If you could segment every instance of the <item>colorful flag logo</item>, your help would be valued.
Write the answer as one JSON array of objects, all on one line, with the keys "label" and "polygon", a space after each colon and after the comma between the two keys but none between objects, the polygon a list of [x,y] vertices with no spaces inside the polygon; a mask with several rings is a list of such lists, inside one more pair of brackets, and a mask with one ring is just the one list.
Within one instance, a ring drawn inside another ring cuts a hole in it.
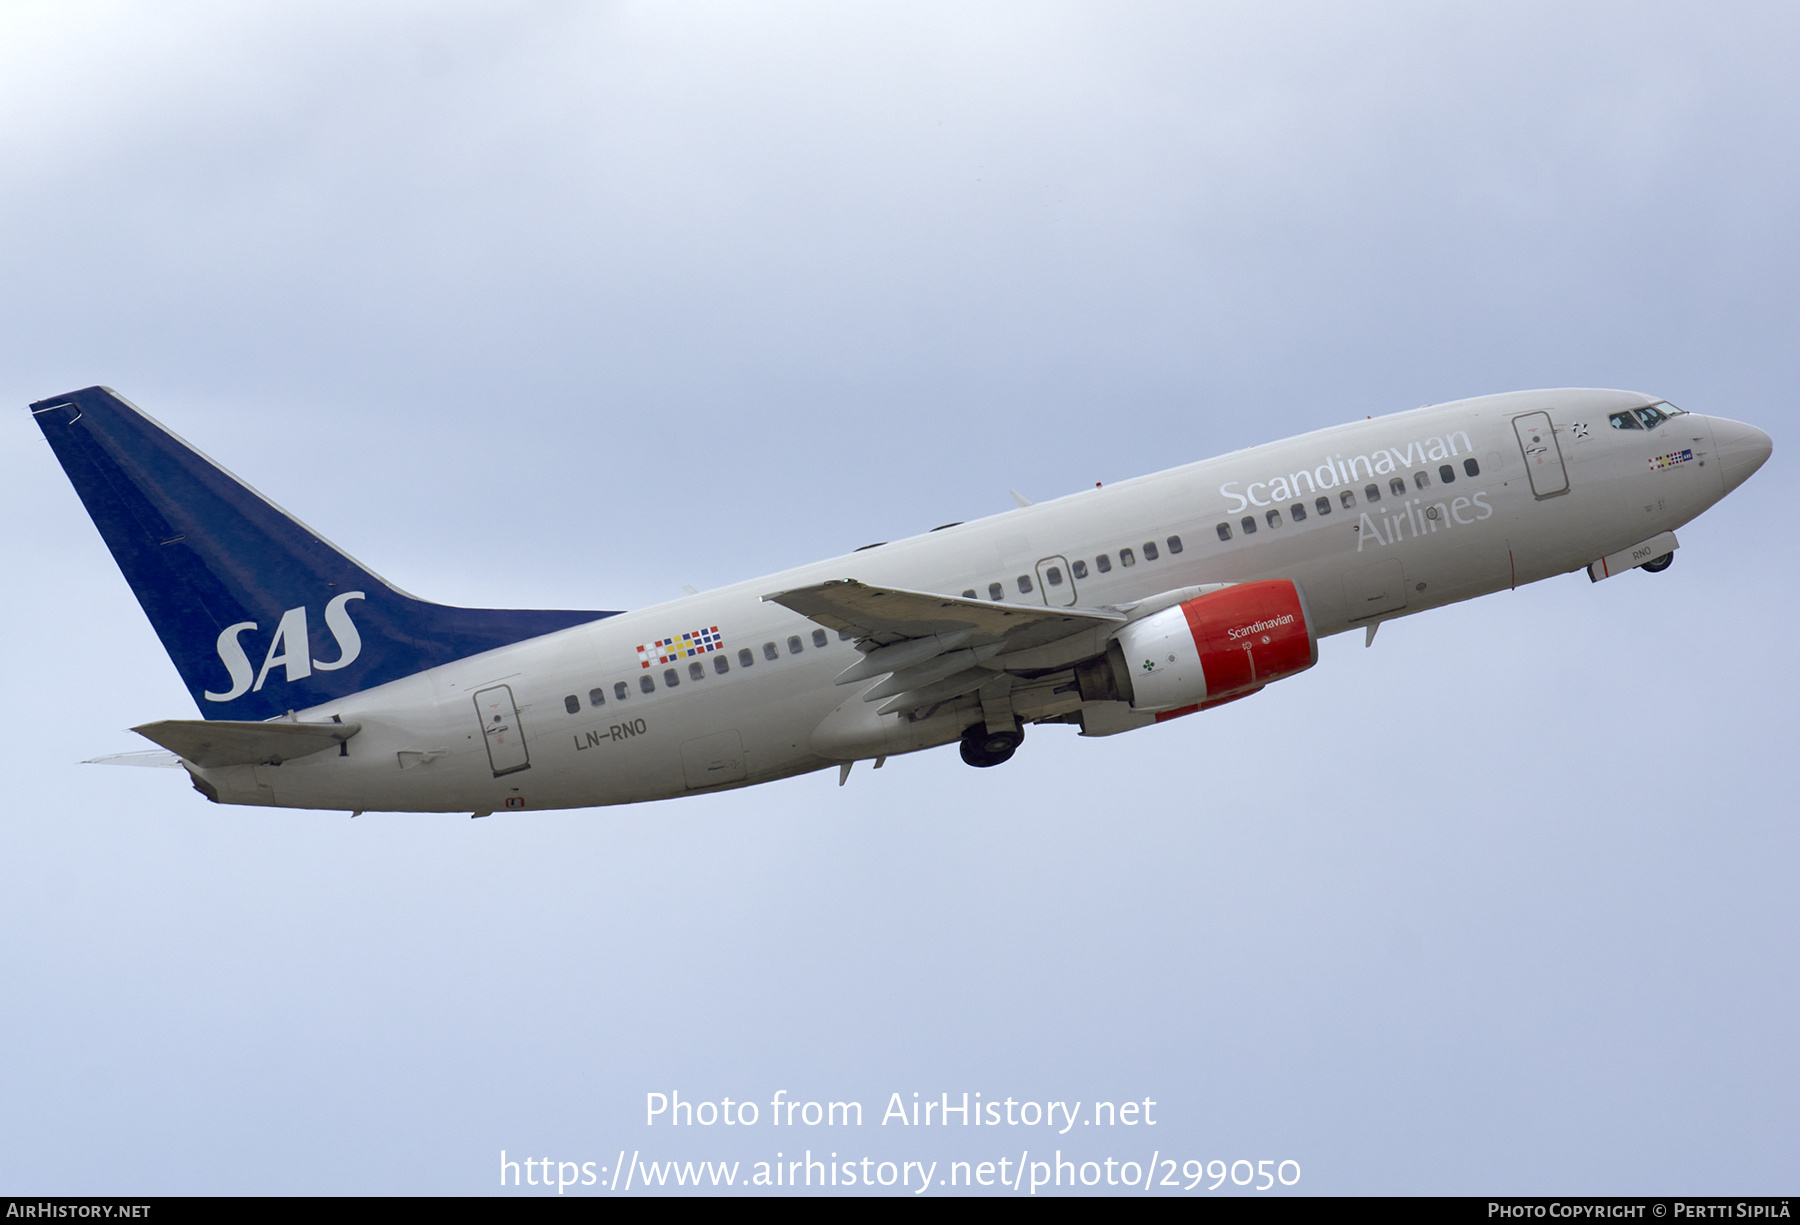
[{"label": "colorful flag logo", "polygon": [[699,629],[659,639],[652,644],[638,646],[637,652],[641,668],[647,669],[653,666],[665,664],[723,649],[723,640],[718,626],[707,629]]}]

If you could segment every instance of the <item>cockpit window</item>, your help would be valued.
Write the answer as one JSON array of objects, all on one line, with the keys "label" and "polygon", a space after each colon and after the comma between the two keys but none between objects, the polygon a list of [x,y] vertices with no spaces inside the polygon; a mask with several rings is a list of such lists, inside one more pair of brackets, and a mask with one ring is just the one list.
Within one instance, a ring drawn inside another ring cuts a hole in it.
[{"label": "cockpit window", "polygon": [[1641,430],[1643,427],[1635,416],[1630,412],[1609,413],[1609,422],[1612,428],[1618,430]]},{"label": "cockpit window", "polygon": [[1651,406],[1635,410],[1638,419],[1642,422],[1645,429],[1653,429],[1665,422],[1666,418],[1655,406]]},{"label": "cockpit window", "polygon": [[1682,410],[1668,402],[1658,402],[1652,407],[1658,410],[1666,417],[1672,417],[1685,414],[1685,410]]}]

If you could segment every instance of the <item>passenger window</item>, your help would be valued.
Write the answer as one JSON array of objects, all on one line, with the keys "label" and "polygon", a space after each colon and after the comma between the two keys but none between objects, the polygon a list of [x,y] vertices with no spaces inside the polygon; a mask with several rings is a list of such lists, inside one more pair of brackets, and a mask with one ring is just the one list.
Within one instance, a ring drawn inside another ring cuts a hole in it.
[{"label": "passenger window", "polygon": [[1365,487],[1364,494],[1366,501],[1373,503],[1381,500],[1381,491],[1379,486],[1375,484],[1370,484]]},{"label": "passenger window", "polygon": [[974,599],[978,598],[975,589],[966,589],[962,594],[963,598],[968,599]]},{"label": "passenger window", "polygon": [[1250,535],[1255,533],[1257,529],[1257,522],[1254,516],[1245,516],[1240,522],[1240,527],[1245,535]]},{"label": "passenger window", "polygon": [[1004,597],[1004,593],[1002,585],[998,582],[991,582],[988,586],[988,592],[990,600],[995,601],[1001,601]]},{"label": "passenger window", "polygon": [[654,693],[655,689],[654,678],[647,673],[641,675],[639,684],[642,692],[647,695]]},{"label": "passenger window", "polygon": [[1143,553],[1146,560],[1153,561],[1159,559],[1159,552],[1157,546],[1154,542],[1145,542],[1143,546]]},{"label": "passenger window", "polygon": [[724,675],[728,673],[730,669],[729,659],[723,653],[713,656],[713,665],[715,673],[719,675]]},{"label": "passenger window", "polygon": [[566,712],[570,714],[577,714],[581,710],[579,698],[575,695],[567,695],[564,702]]},{"label": "passenger window", "polygon": [[743,648],[738,651],[738,656],[739,666],[743,668],[749,668],[753,666],[754,660],[754,654],[747,648]]},{"label": "passenger window", "polygon": [[1414,474],[1414,483],[1417,488],[1423,489],[1429,486],[1430,482],[1428,474],[1422,470]]},{"label": "passenger window", "polygon": [[788,651],[790,655],[797,655],[802,652],[803,648],[802,640],[797,636],[790,636],[787,641]]},{"label": "passenger window", "polygon": [[1228,541],[1232,538],[1231,525],[1227,522],[1221,522],[1216,525],[1216,532],[1220,541]]},{"label": "passenger window", "polygon": [[1609,423],[1615,430],[1642,430],[1642,426],[1634,415],[1628,412],[1609,414]]},{"label": "passenger window", "polygon": [[1327,515],[1331,513],[1331,504],[1329,498],[1321,496],[1315,499],[1315,509],[1318,514],[1322,516]]},{"label": "passenger window", "polygon": [[605,691],[603,687],[599,687],[590,690],[588,695],[589,705],[592,707],[599,707],[604,705],[606,701]]},{"label": "passenger window", "polygon": [[1463,465],[1465,473],[1470,477],[1477,477],[1481,471],[1477,462],[1474,458],[1469,458],[1464,461]]},{"label": "passenger window", "polygon": [[629,689],[627,683],[621,681],[614,684],[614,696],[617,701],[624,701],[628,699]]},{"label": "passenger window", "polygon": [[704,678],[704,667],[700,661],[696,660],[687,665],[690,679],[697,681]]},{"label": "passenger window", "polygon": [[1448,464],[1440,466],[1439,471],[1440,482],[1445,484],[1452,483],[1456,480],[1454,469]]},{"label": "passenger window", "polygon": [[1112,565],[1109,555],[1103,553],[1096,556],[1096,566],[1101,573],[1108,573],[1112,569]]},{"label": "passenger window", "polygon": [[1340,495],[1341,506],[1346,509],[1354,508],[1356,504],[1354,492],[1350,490],[1345,490]]},{"label": "passenger window", "polygon": [[1073,577],[1078,580],[1085,579],[1088,575],[1087,565],[1085,561],[1079,559],[1071,563],[1071,572]]},{"label": "passenger window", "polygon": [[1170,555],[1175,555],[1180,554],[1183,550],[1183,545],[1181,539],[1178,535],[1173,535],[1165,539]]},{"label": "passenger window", "polygon": [[1276,528],[1280,526],[1282,522],[1281,515],[1278,509],[1272,509],[1266,512],[1265,518],[1268,524],[1271,528]]},{"label": "passenger window", "polygon": [[1290,518],[1297,522],[1304,521],[1307,516],[1307,511],[1304,503],[1295,503],[1290,508]]},{"label": "passenger window", "polygon": [[666,687],[671,688],[678,687],[680,682],[678,673],[675,668],[669,668],[665,670],[663,679]]},{"label": "passenger window", "polygon": [[779,652],[776,643],[771,641],[765,643],[762,647],[764,658],[769,661],[776,661],[779,657]]},{"label": "passenger window", "polygon": [[824,648],[827,644],[828,640],[828,636],[825,630],[821,629],[815,629],[812,633],[811,637],[815,648]]},{"label": "passenger window", "polygon": [[1063,582],[1063,576],[1059,567],[1052,566],[1047,568],[1045,576],[1047,583],[1051,586],[1060,586]]},{"label": "passenger window", "polygon": [[1406,491],[1405,483],[1403,479],[1397,477],[1390,479],[1389,484],[1390,490],[1394,496],[1403,497]]},{"label": "passenger window", "polygon": [[1021,574],[1016,579],[1019,592],[1023,594],[1030,594],[1033,590],[1033,584],[1030,576]]},{"label": "passenger window", "polygon": [[1118,553],[1121,567],[1130,567],[1136,565],[1136,559],[1133,550],[1129,548],[1121,548]]}]

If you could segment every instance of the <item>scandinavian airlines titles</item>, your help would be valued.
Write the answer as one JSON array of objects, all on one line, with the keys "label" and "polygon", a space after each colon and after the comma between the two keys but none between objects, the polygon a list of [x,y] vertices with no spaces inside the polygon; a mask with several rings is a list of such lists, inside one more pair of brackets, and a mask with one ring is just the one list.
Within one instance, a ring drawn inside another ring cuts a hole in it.
[{"label": "scandinavian airlines titles", "polygon": [[[1240,513],[1250,506],[1268,507],[1313,493],[1396,471],[1401,468],[1448,459],[1464,453],[1473,454],[1474,449],[1466,432],[1457,430],[1444,437],[1433,437],[1422,442],[1409,443],[1406,449],[1386,448],[1346,460],[1342,455],[1328,456],[1316,468],[1250,483],[1242,494],[1232,490],[1237,481],[1226,482],[1219,491],[1222,495],[1237,501],[1231,513]],[[1268,499],[1257,496],[1257,489],[1268,490]]]},{"label": "scandinavian airlines titles", "polygon": [[[1234,487],[1240,482],[1230,481],[1220,486],[1219,493],[1237,503],[1229,509],[1234,515],[1252,507],[1273,507],[1311,495],[1387,475],[1403,469],[1476,453],[1467,432],[1459,430],[1407,444],[1404,450],[1392,446],[1346,459],[1342,454],[1328,456],[1316,467],[1249,483],[1240,494]],[[1377,507],[1378,518],[1362,510],[1357,529],[1357,553],[1370,544],[1384,546],[1419,537],[1456,524],[1468,525],[1487,519],[1494,514],[1485,490],[1438,500],[1407,498],[1396,515],[1385,506]]]}]

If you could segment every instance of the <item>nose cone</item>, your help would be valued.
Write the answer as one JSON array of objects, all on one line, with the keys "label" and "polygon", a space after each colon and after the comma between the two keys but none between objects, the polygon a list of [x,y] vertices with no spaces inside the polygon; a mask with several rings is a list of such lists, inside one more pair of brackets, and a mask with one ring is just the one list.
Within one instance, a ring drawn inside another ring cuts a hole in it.
[{"label": "nose cone", "polygon": [[1767,434],[1753,426],[1721,418],[1710,418],[1716,455],[1721,467],[1725,493],[1729,494],[1742,484],[1764,464],[1772,453],[1772,441]]}]

